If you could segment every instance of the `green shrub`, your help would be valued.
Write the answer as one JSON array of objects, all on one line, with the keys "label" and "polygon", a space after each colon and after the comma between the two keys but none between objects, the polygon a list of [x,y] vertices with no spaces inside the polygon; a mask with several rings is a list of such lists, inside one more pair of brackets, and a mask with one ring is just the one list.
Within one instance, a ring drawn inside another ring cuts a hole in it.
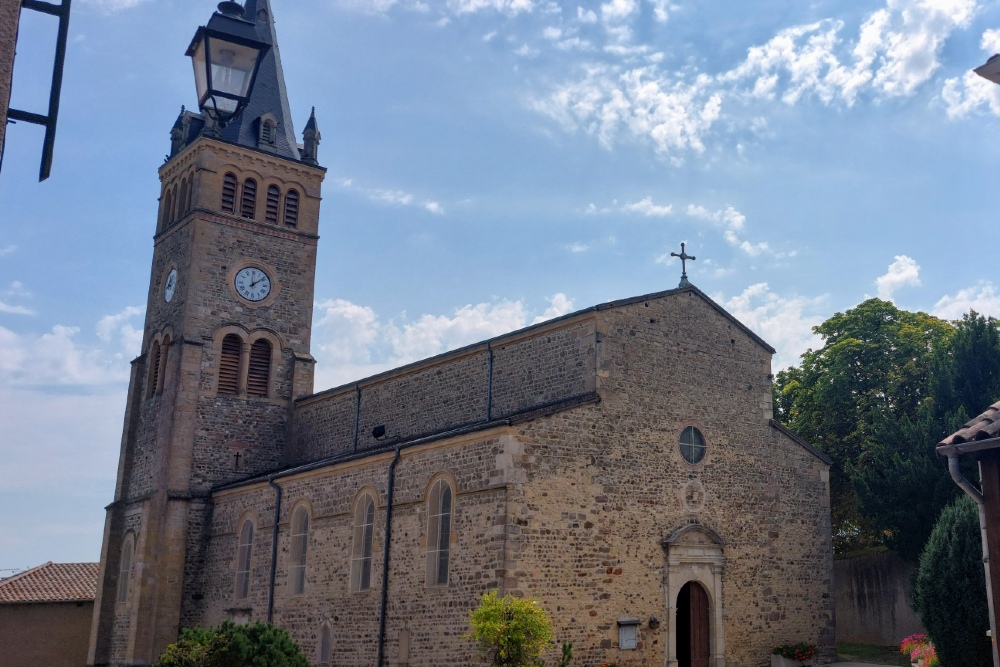
[{"label": "green shrub", "polygon": [[197,627],[184,630],[177,642],[169,646],[156,663],[156,667],[310,667],[308,662],[297,645],[285,630],[261,623],[244,626],[225,621],[219,629],[208,629]]},{"label": "green shrub", "polygon": [[963,494],[957,501],[943,510],[931,533],[920,559],[913,592],[915,607],[936,648],[941,664],[951,667],[988,667],[992,665],[991,643],[986,633],[989,628],[988,609],[977,503]]},{"label": "green shrub", "polygon": [[483,595],[479,606],[470,613],[471,630],[467,636],[475,640],[479,645],[479,649],[490,661],[494,667],[527,667],[536,663],[540,654],[552,637],[550,622],[547,615],[536,601],[507,595],[500,599],[495,590]]}]

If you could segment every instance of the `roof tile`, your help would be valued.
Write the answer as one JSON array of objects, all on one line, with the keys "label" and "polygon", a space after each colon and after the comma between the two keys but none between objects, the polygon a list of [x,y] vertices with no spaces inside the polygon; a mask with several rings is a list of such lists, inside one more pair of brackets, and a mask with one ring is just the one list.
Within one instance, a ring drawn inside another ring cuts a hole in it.
[{"label": "roof tile", "polygon": [[0,604],[9,603],[83,601],[95,600],[99,563],[58,563],[48,562],[44,564],[0,581]]},{"label": "roof tile", "polygon": [[966,423],[962,428],[938,443],[938,447],[954,445],[967,442],[985,440],[1000,437],[1000,401],[992,405],[983,413]]}]

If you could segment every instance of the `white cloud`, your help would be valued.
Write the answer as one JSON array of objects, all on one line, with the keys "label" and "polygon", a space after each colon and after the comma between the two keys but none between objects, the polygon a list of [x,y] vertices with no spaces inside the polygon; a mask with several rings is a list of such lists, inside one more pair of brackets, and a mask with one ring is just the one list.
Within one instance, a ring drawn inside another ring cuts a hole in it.
[{"label": "white cloud", "polygon": [[498,32],[495,30],[487,33],[483,35],[482,40],[485,42],[489,42],[493,40],[497,36]]},{"label": "white cloud", "polygon": [[554,27],[546,27],[543,31],[542,35],[545,39],[552,40],[558,40],[563,36],[563,32],[560,28]]},{"label": "white cloud", "polygon": [[434,201],[431,201],[424,204],[425,209],[432,213],[437,215],[441,215],[445,212],[443,208],[439,203]]},{"label": "white cloud", "polygon": [[956,294],[943,296],[934,306],[931,313],[936,316],[944,319],[953,320],[959,319],[971,309],[981,314],[1000,318],[1000,295],[991,281],[981,281],[977,286],[959,290]]},{"label": "white cloud", "polygon": [[378,15],[387,13],[398,4],[398,0],[339,0],[339,4],[346,9],[363,13]]},{"label": "white cloud", "polygon": [[877,278],[876,283],[879,298],[888,301],[892,301],[895,293],[899,289],[906,286],[920,286],[921,282],[919,276],[920,268],[916,261],[906,255],[898,255],[888,269],[887,273]]},{"label": "white cloud", "polygon": [[754,244],[740,238],[736,233],[731,230],[726,230],[724,234],[725,241],[731,245],[738,248],[745,253],[754,258],[759,255],[770,251],[769,244],[764,242]]},{"label": "white cloud", "polygon": [[464,14],[485,11],[494,11],[511,16],[526,12],[531,12],[534,8],[534,0],[448,0],[448,8],[458,14]]},{"label": "white cloud", "polygon": [[589,24],[597,23],[597,15],[594,11],[589,9],[585,10],[581,7],[577,7],[577,19],[580,23]]},{"label": "white cloud", "polygon": [[688,216],[716,223],[726,227],[731,230],[738,231],[743,228],[746,218],[743,214],[731,206],[721,210],[711,211],[703,206],[690,204],[685,211]]},{"label": "white cloud", "polygon": [[650,0],[653,10],[655,20],[662,23],[667,21],[669,17],[669,11],[677,9],[677,7],[673,5],[667,0]]},{"label": "white cloud", "polygon": [[981,49],[989,54],[995,54],[1000,53],[1000,30],[996,29],[988,29],[983,32],[980,45]]},{"label": "white cloud", "polygon": [[624,20],[637,11],[638,7],[638,0],[612,0],[601,5],[601,17],[604,22],[618,22]]},{"label": "white cloud", "polygon": [[539,50],[527,44],[523,44],[523,45],[514,51],[515,55],[522,57],[532,58],[538,56],[541,52]]},{"label": "white cloud", "polygon": [[94,7],[100,11],[107,14],[113,14],[125,10],[134,8],[149,1],[147,0],[82,0],[84,4]]},{"label": "white cloud", "polygon": [[573,253],[583,253],[588,251],[590,246],[587,244],[580,242],[575,242],[566,247]]},{"label": "white cloud", "polygon": [[573,308],[572,301],[561,292],[548,299],[549,306],[541,313],[534,317],[522,301],[501,300],[490,303],[469,304],[457,309],[450,315],[425,314],[414,320],[408,320],[404,313],[399,321],[381,322],[373,308],[358,305],[342,299],[325,300],[316,304],[313,329],[317,360],[317,389],[339,385],[408,363],[493,337],[570,312]]},{"label": "white cloud", "polygon": [[622,208],[623,211],[637,213],[650,217],[662,217],[669,216],[672,212],[672,205],[657,205],[653,203],[651,197],[648,196],[637,202],[625,204]]},{"label": "white cloud", "polygon": [[[823,313],[827,304],[827,296],[813,298],[797,296],[784,297],[771,291],[767,283],[758,283],[748,287],[739,295],[724,302],[725,309],[773,346],[777,350],[771,365],[774,372],[798,363],[801,354],[811,348],[815,349],[821,345],[821,340],[811,329],[825,320]],[[713,296],[721,303],[724,297]]]},{"label": "white cloud", "polygon": [[0,248],[0,257],[3,257],[12,254],[17,250],[17,246],[13,245],[8,245]]},{"label": "white cloud", "polygon": [[442,204],[438,201],[421,198],[412,193],[402,190],[387,188],[373,188],[365,187],[355,184],[353,179],[341,178],[335,182],[346,190],[355,191],[373,201],[396,206],[418,206],[435,215],[443,215],[445,210]]},{"label": "white cloud", "polygon": [[961,118],[985,106],[994,115],[1000,116],[1000,86],[979,76],[970,70],[960,78],[951,78],[946,80],[943,86],[941,96],[945,104],[946,112],[949,118],[954,119]]}]

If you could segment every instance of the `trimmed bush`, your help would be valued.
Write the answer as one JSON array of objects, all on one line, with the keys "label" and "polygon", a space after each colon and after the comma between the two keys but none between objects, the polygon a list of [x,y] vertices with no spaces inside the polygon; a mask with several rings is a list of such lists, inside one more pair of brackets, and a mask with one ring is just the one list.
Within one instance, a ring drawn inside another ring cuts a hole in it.
[{"label": "trimmed bush", "polygon": [[985,632],[990,629],[979,522],[978,507],[972,499],[963,494],[957,501],[943,510],[933,529],[921,556],[913,592],[915,607],[936,648],[941,664],[951,667],[992,667],[991,643]]},{"label": "trimmed bush", "polygon": [[536,601],[507,595],[500,599],[495,590],[483,595],[480,605],[470,613],[471,631],[467,636],[477,641],[480,650],[490,661],[494,667],[525,667],[536,664],[541,653],[552,637],[550,622],[547,615]]},{"label": "trimmed bush", "polygon": [[169,646],[156,663],[156,667],[310,667],[308,662],[297,645],[285,630],[261,623],[244,626],[225,621],[219,629],[208,629],[197,627],[184,630],[177,642]]}]

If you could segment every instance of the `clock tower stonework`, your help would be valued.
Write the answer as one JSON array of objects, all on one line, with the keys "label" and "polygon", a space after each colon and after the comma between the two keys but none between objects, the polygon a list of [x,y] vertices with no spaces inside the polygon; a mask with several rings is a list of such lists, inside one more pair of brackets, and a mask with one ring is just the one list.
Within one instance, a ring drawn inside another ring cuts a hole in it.
[{"label": "clock tower stonework", "polygon": [[295,141],[269,0],[246,0],[244,18],[255,23],[259,39],[270,44],[245,111],[223,128],[208,117],[182,110],[171,132],[171,154],[160,169],[161,193],[141,355],[132,364],[115,498],[107,510],[89,665],[151,665],[184,626],[199,618],[202,562],[208,542],[211,488],[281,467],[295,399],[312,393],[314,360],[309,354],[321,185],[326,171],[316,163],[320,136],[314,114],[308,119],[301,146]]}]

